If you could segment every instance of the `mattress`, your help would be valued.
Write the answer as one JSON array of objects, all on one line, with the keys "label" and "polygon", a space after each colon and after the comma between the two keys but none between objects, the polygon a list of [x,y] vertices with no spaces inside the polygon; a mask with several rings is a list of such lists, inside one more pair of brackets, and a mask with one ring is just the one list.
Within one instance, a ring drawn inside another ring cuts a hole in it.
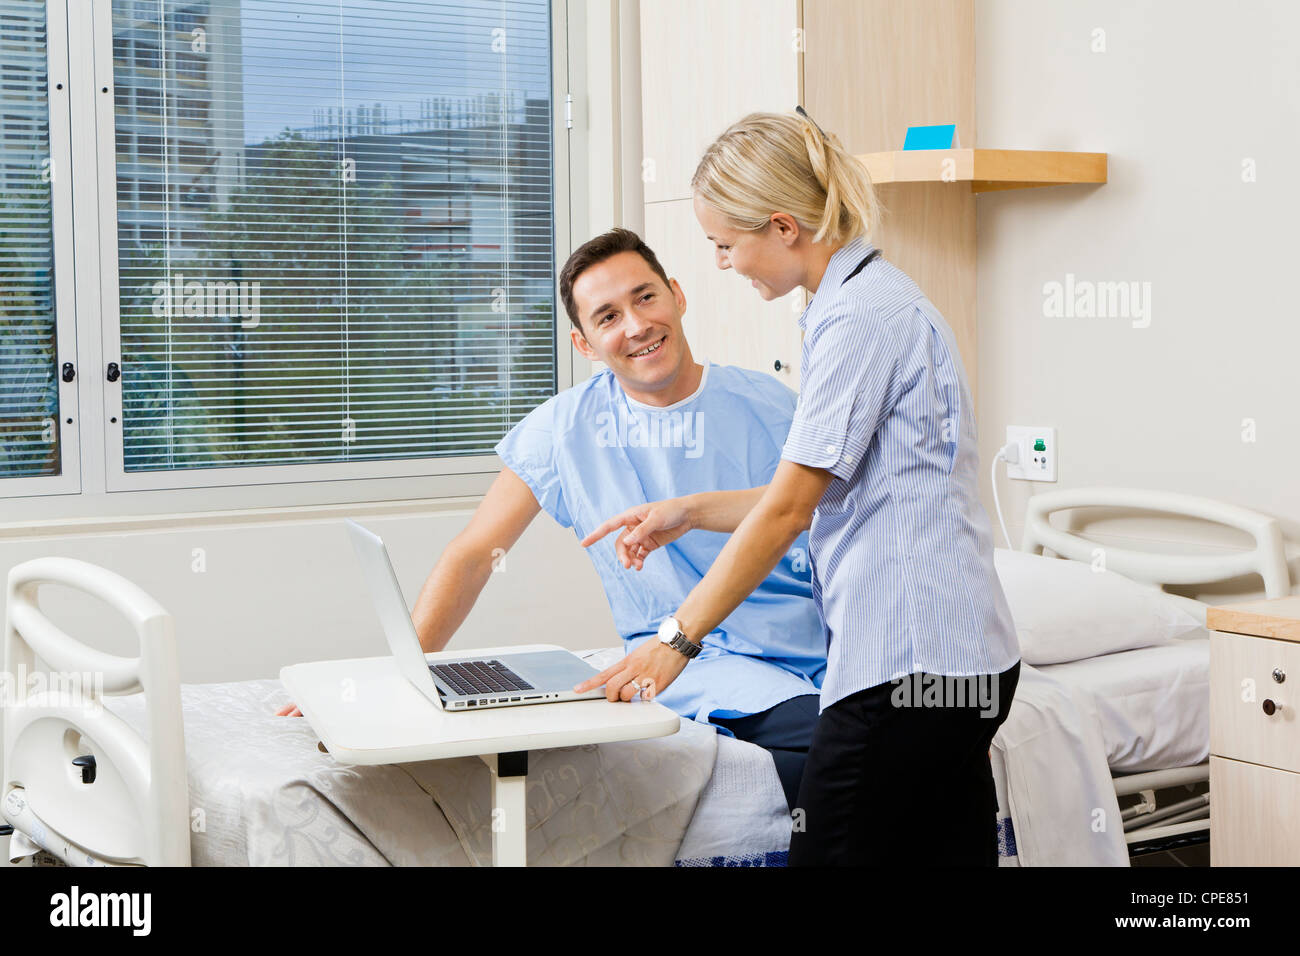
[{"label": "mattress", "polygon": [[1040,666],[1038,670],[1083,692],[1097,717],[1109,767],[1113,773],[1130,773],[1187,766],[1204,762],[1209,756],[1209,637],[1203,629],[1191,637],[1158,646],[1118,652],[1067,663]]}]

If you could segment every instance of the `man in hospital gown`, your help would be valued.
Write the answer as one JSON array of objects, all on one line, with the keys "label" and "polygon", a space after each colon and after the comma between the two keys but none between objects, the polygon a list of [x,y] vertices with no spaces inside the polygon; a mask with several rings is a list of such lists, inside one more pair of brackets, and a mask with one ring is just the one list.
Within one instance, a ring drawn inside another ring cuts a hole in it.
[{"label": "man in hospital gown", "polygon": [[[767,374],[695,361],[683,333],[684,295],[635,232],[613,229],[578,248],[560,273],[560,292],[571,321],[574,347],[606,368],[534,409],[495,446],[505,466],[464,531],[445,549],[418,597],[412,616],[426,653],[443,649],[472,608],[503,548],[510,548],[541,509],[582,539],[631,501],[654,502],[702,492],[751,488],[766,484],[776,469],[796,405],[796,394]],[[826,638],[812,597],[806,535],[802,535],[762,585],[706,639],[697,658],[656,700],[686,717],[763,746],[770,752],[791,806],[818,711],[818,696],[826,666]],[[726,542],[726,535],[697,531],[649,554],[639,572],[622,566],[611,534],[588,548],[627,652],[644,640],[657,640],[657,629],[701,579]]]}]

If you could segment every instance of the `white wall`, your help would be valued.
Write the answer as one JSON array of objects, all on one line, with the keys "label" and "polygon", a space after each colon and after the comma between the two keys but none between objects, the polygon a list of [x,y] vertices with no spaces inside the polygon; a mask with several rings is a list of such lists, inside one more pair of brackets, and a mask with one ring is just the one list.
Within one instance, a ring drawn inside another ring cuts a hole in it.
[{"label": "white wall", "polygon": [[[164,522],[150,529],[0,538],[0,569],[37,555],[68,556],[90,561],[121,573],[148,591],[175,616],[182,681],[207,682],[276,677],[281,666],[296,662],[386,654],[386,645],[340,518],[352,515],[384,538],[410,605],[439,553],[470,517],[468,508],[436,512],[427,506],[394,506],[322,508],[227,520]],[[480,601],[450,645],[467,648],[526,642],[553,643],[578,649],[619,643],[596,573],[573,534],[542,513],[491,577]],[[133,656],[138,651],[128,627],[91,600],[47,586],[41,603],[65,630],[106,651]]]},{"label": "white wall", "polygon": [[[982,459],[987,463],[1005,439],[1006,424],[1057,426],[1060,470],[1057,485],[1002,482],[1003,499],[1017,544],[1025,502],[1035,490],[1105,484],[1164,489],[1216,498],[1277,515],[1293,537],[1300,526],[1300,409],[1295,383],[1300,337],[1294,291],[1300,148],[1300,4],[1268,0],[1226,7],[1208,0],[1106,0],[1044,3],[1039,0],[976,0],[976,90],[978,147],[1090,149],[1109,153],[1109,183],[988,193],[978,197],[979,417]],[[1044,283],[1065,281],[1067,273],[1079,280],[1151,283],[1150,325],[1137,329],[1132,318],[1049,318],[1044,315]],[[1094,526],[1114,540],[1124,537],[1155,547],[1207,533],[1179,522],[1127,521]],[[1256,162],[1257,182],[1242,182],[1243,160]],[[1256,441],[1242,441],[1244,419],[1254,420]],[[1104,30],[1105,52],[1092,52],[1095,29]]]}]

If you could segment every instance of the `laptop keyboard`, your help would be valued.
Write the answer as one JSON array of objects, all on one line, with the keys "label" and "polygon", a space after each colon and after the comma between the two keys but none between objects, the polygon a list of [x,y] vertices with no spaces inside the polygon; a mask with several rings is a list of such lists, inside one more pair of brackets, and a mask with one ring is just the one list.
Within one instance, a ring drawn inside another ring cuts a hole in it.
[{"label": "laptop keyboard", "polygon": [[498,660],[458,662],[430,665],[430,670],[457,693],[465,695],[490,694],[535,689]]}]

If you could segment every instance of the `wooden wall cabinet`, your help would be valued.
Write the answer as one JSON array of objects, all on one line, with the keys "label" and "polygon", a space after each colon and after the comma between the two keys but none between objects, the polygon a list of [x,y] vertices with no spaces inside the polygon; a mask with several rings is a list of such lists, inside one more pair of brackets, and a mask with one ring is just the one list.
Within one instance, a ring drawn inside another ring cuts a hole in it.
[{"label": "wooden wall cabinet", "polygon": [[641,169],[645,193],[645,238],[669,274],[680,282],[687,300],[684,328],[696,359],[766,371],[797,391],[801,340],[797,320],[806,303],[802,289],[769,303],[762,300],[750,284],[731,271],[718,270],[714,249],[695,219],[689,182],[706,147],[733,122],[752,111],[789,111],[801,102],[800,2],[791,0],[641,0],[642,135],[644,156]]},{"label": "wooden wall cabinet", "polygon": [[[853,154],[898,149],[908,124],[957,122],[961,137],[974,141],[974,0],[641,0],[642,121],[646,238],[670,274],[681,282],[688,301],[686,331],[696,356],[767,371],[797,390],[800,337],[797,320],[807,301],[800,290],[776,302],[763,302],[748,283],[716,268],[713,250],[694,219],[688,182],[705,147],[730,124],[751,110],[788,111],[800,104]],[[973,386],[975,362],[975,204],[970,188],[948,184],[923,190],[884,184],[879,191],[890,216],[874,240],[884,255],[914,278],[952,326]]]}]

